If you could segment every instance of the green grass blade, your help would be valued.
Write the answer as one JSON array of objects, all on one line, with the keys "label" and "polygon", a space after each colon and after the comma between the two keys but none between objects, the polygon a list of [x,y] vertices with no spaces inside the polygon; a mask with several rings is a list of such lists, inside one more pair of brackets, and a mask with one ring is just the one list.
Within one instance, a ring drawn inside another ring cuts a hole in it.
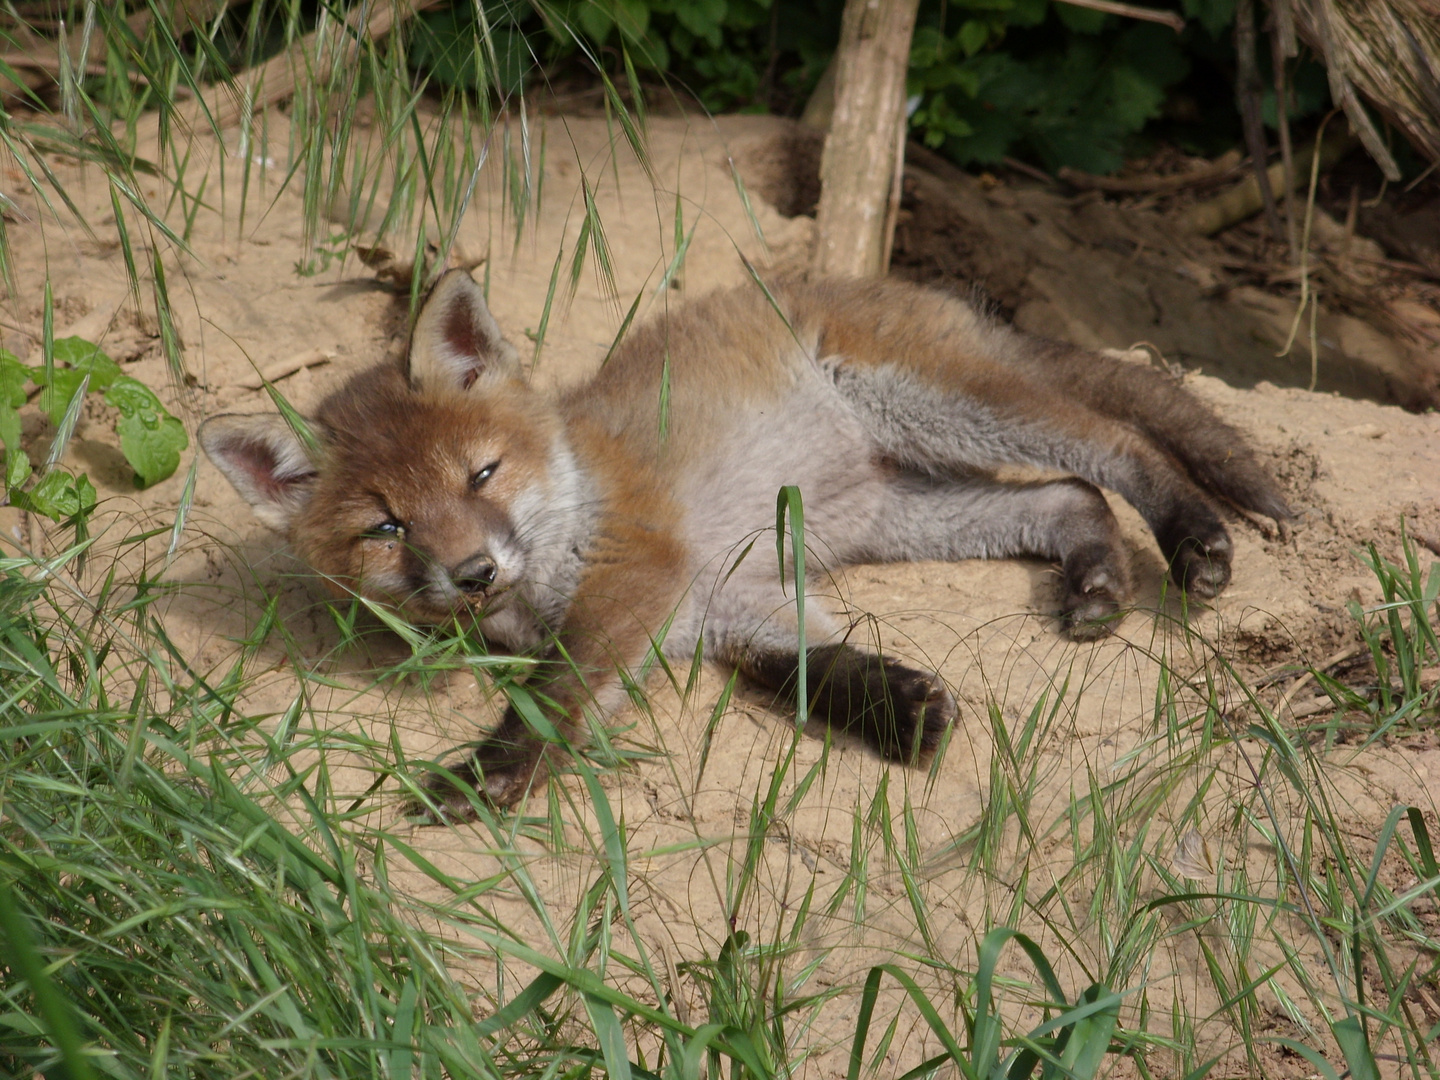
[{"label": "green grass blade", "polygon": [[78,1028],[70,1004],[57,990],[36,947],[27,916],[5,880],[0,880],[0,964],[26,980],[36,1001],[40,1016],[67,1072],[73,1080],[92,1080],[95,1074],[84,1054]]}]

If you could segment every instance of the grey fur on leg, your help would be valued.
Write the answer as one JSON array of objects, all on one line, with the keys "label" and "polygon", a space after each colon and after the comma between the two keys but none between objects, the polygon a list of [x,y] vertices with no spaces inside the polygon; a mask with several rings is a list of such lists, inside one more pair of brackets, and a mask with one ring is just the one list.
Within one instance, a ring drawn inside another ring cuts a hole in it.
[{"label": "grey fur on leg", "polygon": [[1112,631],[1132,591],[1127,559],[1118,523],[1100,491],[1089,483],[1074,478],[1036,483],[1008,483],[981,476],[940,478],[911,474],[896,479],[887,491],[887,505],[863,539],[859,557],[872,559],[941,560],[1027,556],[1052,560],[1061,564],[1064,583],[1060,615],[1067,632],[1078,640],[1091,640]]}]

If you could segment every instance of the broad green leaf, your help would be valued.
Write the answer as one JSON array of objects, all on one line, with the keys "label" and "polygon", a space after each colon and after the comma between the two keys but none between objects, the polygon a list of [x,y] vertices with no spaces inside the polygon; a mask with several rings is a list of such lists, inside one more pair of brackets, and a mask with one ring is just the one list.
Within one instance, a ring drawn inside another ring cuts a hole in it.
[{"label": "broad green leaf", "polygon": [[1331,1030],[1341,1050],[1353,1080],[1379,1080],[1380,1073],[1363,1025],[1358,1017],[1352,1014],[1332,1024]]},{"label": "broad green leaf", "polygon": [[54,341],[52,356],[56,363],[66,363],[67,367],[52,367],[48,377],[45,366],[27,369],[34,382],[44,388],[39,401],[54,424],[58,426],[82,381],[89,375],[91,389],[104,390],[122,375],[119,366],[97,346],[81,338],[72,336]]},{"label": "broad green leaf", "polygon": [[138,484],[146,488],[167,478],[178,468],[181,453],[188,445],[188,437],[182,424],[167,412],[162,404],[151,390],[133,378],[122,376],[115,380],[104,399],[121,412],[121,418],[117,425],[122,452],[135,471]]},{"label": "broad green leaf", "polygon": [[650,9],[645,0],[613,0],[611,11],[612,18],[624,38],[632,42],[638,42],[644,38],[649,25]]},{"label": "broad green leaf", "polygon": [[77,477],[57,468],[45,476],[35,488],[28,492],[11,490],[11,501],[15,505],[58,521],[90,511],[96,505],[96,491],[84,473]]},{"label": "broad green leaf", "polygon": [[32,474],[32,466],[27,454],[17,446],[5,449],[5,490],[8,495],[13,495],[14,491]]},{"label": "broad green leaf", "polygon": [[66,363],[71,369],[90,375],[91,387],[97,390],[107,389],[122,373],[120,366],[98,346],[79,337],[72,336],[54,341],[53,353],[55,360]]},{"label": "broad green leaf", "polygon": [[579,26],[586,36],[596,43],[603,43],[613,25],[613,19],[610,13],[598,3],[588,3],[583,5],[575,12]]},{"label": "broad green leaf", "polygon": [[674,14],[677,21],[697,37],[707,39],[715,49],[720,47],[720,30],[727,13],[727,0],[688,0],[676,5]]},{"label": "broad green leaf", "polygon": [[0,348],[0,404],[7,405],[11,408],[18,408],[24,404],[26,399],[24,383],[32,377],[31,369],[22,363],[11,353]]},{"label": "broad green leaf", "polygon": [[990,35],[989,23],[978,19],[971,19],[962,24],[959,34],[959,42],[966,56],[974,55],[988,43]]}]

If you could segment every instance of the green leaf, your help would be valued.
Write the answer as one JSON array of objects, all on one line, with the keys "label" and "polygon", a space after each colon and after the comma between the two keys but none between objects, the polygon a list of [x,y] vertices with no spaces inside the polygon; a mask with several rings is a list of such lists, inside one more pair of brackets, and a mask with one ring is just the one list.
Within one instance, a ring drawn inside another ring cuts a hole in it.
[{"label": "green leaf", "polygon": [[1085,34],[1097,34],[1103,29],[1107,18],[1106,13],[1089,8],[1079,7],[1064,2],[1055,6],[1056,15],[1064,26],[1073,32]]},{"label": "green leaf", "polygon": [[122,452],[135,471],[138,486],[148,487],[169,477],[178,467],[181,452],[188,446],[188,437],[181,422],[170,415],[152,391],[134,378],[122,376],[115,380],[104,400],[121,412],[121,418],[117,426]]},{"label": "green leaf", "polygon": [[1379,1080],[1380,1072],[1361,1021],[1356,1015],[1350,1015],[1332,1024],[1332,1033],[1340,1047],[1353,1080]]},{"label": "green leaf", "polygon": [[21,363],[9,351],[0,350],[0,442],[8,449],[19,450],[21,434],[21,422],[17,411],[26,401],[25,383],[30,379],[32,374],[29,368]]},{"label": "green leaf", "polygon": [[11,501],[16,490],[32,474],[32,466],[28,456],[23,450],[17,447],[5,449],[5,490],[7,495],[11,496]]},{"label": "green leaf", "polygon": [[54,341],[53,353],[55,360],[66,363],[72,370],[89,375],[91,388],[98,390],[107,389],[122,373],[119,365],[98,346],[79,337],[72,336]]},{"label": "green leaf", "polygon": [[1197,18],[1206,31],[1213,37],[1217,38],[1231,27],[1234,20],[1235,0],[1184,0],[1183,11],[1187,18]]},{"label": "green leaf", "polygon": [[24,404],[27,396],[23,386],[32,376],[31,368],[21,363],[10,351],[0,349],[0,405],[7,405],[11,408],[18,408]]},{"label": "green leaf", "polygon": [[649,25],[650,10],[646,0],[612,0],[612,16],[623,37],[631,42],[639,42],[644,38]]},{"label": "green leaf", "polygon": [[53,344],[52,356],[55,363],[65,363],[68,367],[62,368],[50,365],[48,376],[46,366],[27,369],[33,381],[44,388],[39,401],[53,424],[58,426],[82,381],[88,376],[90,381],[90,389],[103,390],[121,376],[121,368],[96,345],[74,336],[56,340]]},{"label": "green leaf", "polygon": [[45,476],[35,488],[27,492],[16,490],[11,491],[12,504],[58,521],[89,512],[96,504],[96,491],[84,473],[77,477],[57,468]]},{"label": "green leaf", "polygon": [[674,14],[677,22],[697,37],[706,39],[714,49],[721,46],[720,30],[727,13],[727,0],[687,0],[676,6]]},{"label": "green leaf", "polygon": [[610,13],[600,3],[586,3],[581,5],[576,13],[579,26],[586,36],[596,43],[604,43],[614,22]]},{"label": "green leaf", "polygon": [[[56,368],[42,392],[40,396],[40,404],[45,410],[53,425],[58,427],[66,413],[76,391],[85,379],[85,372],[68,369]],[[37,383],[45,378],[43,369],[36,369]]]},{"label": "green leaf", "polygon": [[971,19],[962,24],[958,37],[961,47],[967,56],[974,55],[988,43],[990,36],[990,28],[987,22],[976,19]]}]

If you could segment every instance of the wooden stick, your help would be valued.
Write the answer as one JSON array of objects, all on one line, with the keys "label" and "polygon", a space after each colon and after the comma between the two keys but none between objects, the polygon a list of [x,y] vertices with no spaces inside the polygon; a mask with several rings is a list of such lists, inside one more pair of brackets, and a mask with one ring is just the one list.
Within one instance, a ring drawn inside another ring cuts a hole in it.
[{"label": "wooden stick", "polygon": [[1168,26],[1178,34],[1185,29],[1185,20],[1177,13],[1136,6],[1111,0],[1059,0],[1061,2],[1080,7],[1144,21],[1151,21]]},{"label": "wooden stick", "polygon": [[918,0],[846,0],[836,64],[835,107],[821,163],[821,195],[817,211],[817,244],[812,270],[818,275],[872,277],[882,273],[886,223],[897,150],[895,144],[905,117],[905,79]]},{"label": "wooden stick", "polygon": [[894,166],[891,178],[885,222],[882,231],[882,253],[880,263],[880,275],[888,274],[893,250],[894,235],[897,225],[903,187],[904,165],[908,126],[908,117],[902,112],[897,133],[895,137]]},{"label": "wooden stick", "polygon": [[237,381],[236,385],[249,389],[259,390],[265,382],[273,383],[306,368],[326,363],[336,355],[331,351],[318,348],[313,348],[283,360],[278,361],[256,371]]},{"label": "wooden stick", "polygon": [[[1210,200],[1195,205],[1180,216],[1178,224],[1183,231],[1208,236],[1253,215],[1263,207],[1263,201],[1258,182],[1252,174],[1235,186]],[[1322,169],[1329,169],[1359,144],[1354,136],[1326,141],[1321,152],[1320,164]],[[1314,153],[1314,144],[1296,152],[1292,181],[1298,182],[1302,177],[1308,179]],[[1284,164],[1279,162],[1268,169],[1267,176],[1273,188],[1284,182]]]},{"label": "wooden stick", "polygon": [[1209,164],[1182,173],[1167,175],[1147,175],[1119,178],[1094,175],[1063,166],[1057,173],[1058,178],[1073,187],[1083,190],[1097,190],[1120,194],[1164,194],[1222,183],[1236,176],[1245,163],[1239,150],[1232,149]]},{"label": "wooden stick", "polygon": [[1271,184],[1265,164],[1268,155],[1262,115],[1262,86],[1256,59],[1256,36],[1253,0],[1236,0],[1234,37],[1237,61],[1236,94],[1242,120],[1242,127],[1267,223],[1274,238],[1281,239],[1282,231],[1273,192],[1277,184]]}]

